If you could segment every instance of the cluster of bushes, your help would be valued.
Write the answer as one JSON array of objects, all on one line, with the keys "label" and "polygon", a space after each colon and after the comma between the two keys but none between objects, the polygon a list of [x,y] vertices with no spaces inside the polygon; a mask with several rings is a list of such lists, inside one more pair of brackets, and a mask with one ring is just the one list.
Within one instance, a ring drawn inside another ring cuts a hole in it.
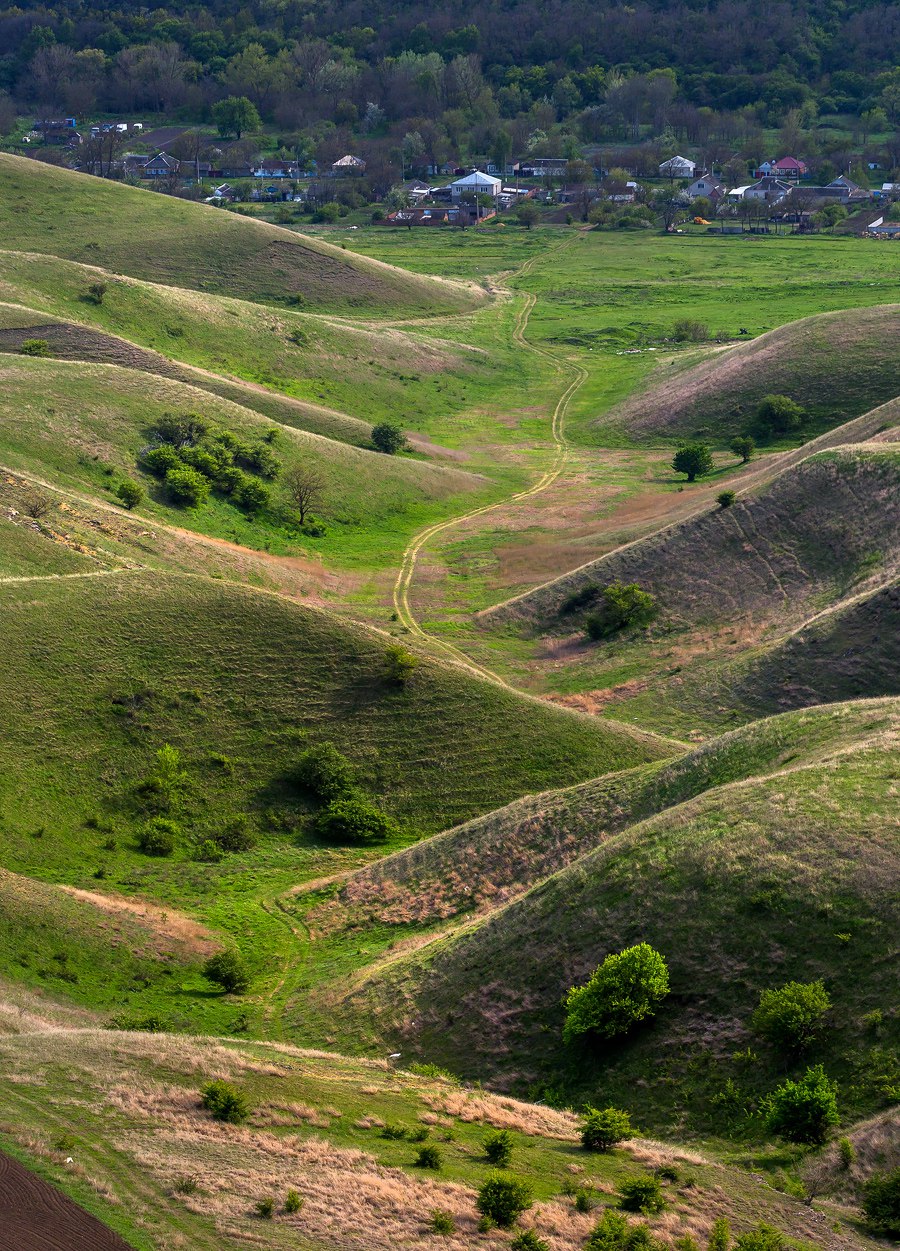
[{"label": "cluster of bushes", "polygon": [[356,776],[352,764],[330,743],[322,743],[309,748],[301,755],[294,773],[294,782],[323,804],[315,819],[315,833],[329,841],[366,845],[382,843],[397,834],[397,828],[394,822],[376,806],[366,799],[356,784]]},{"label": "cluster of bushes", "polygon": [[273,428],[267,441],[250,443],[196,414],[181,415],[165,414],[152,429],[153,443],[142,451],[139,462],[145,470],[164,481],[167,493],[173,502],[183,507],[196,507],[205,502],[213,490],[225,495],[238,507],[253,516],[270,504],[270,491],[263,479],[275,479],[281,470],[281,462],[269,445],[276,433]]}]

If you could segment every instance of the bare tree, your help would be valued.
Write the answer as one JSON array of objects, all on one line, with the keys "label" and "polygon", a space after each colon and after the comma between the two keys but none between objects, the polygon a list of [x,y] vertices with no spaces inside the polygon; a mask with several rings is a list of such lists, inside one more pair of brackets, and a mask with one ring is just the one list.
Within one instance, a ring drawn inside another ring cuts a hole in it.
[{"label": "bare tree", "polygon": [[299,465],[285,472],[282,480],[289,502],[297,512],[301,525],[305,522],[307,516],[323,497],[326,485],[325,477],[312,466]]}]

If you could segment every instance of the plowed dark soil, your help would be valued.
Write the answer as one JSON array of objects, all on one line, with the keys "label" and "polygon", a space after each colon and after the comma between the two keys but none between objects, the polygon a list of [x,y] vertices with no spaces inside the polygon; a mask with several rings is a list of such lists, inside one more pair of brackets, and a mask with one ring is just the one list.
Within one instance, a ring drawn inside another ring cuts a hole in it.
[{"label": "plowed dark soil", "polygon": [[130,1251],[128,1244],[58,1190],[30,1172],[15,1160],[0,1151],[0,1251]]}]

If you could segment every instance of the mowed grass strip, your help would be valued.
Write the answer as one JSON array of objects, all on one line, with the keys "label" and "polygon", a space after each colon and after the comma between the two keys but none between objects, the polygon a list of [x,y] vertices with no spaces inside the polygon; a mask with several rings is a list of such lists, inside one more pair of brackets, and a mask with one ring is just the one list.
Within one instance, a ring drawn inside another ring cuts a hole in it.
[{"label": "mowed grass strip", "polygon": [[94,264],[152,281],[230,294],[238,291],[247,299],[279,303],[293,296],[321,311],[351,311],[358,316],[415,315],[455,312],[475,307],[485,297],[474,288],[410,274],[380,263],[362,259],[322,241],[213,208],[73,172],[5,153],[0,156],[0,228],[5,239],[15,239],[19,248]]}]

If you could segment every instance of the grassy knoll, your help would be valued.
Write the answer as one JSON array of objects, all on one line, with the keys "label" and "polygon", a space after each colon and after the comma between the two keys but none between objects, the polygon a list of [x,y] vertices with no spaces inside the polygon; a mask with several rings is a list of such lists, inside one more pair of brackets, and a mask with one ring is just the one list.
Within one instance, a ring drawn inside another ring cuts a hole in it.
[{"label": "grassy knoll", "polygon": [[[831,747],[805,760],[801,744],[776,773],[721,785],[624,830],[523,896],[411,954],[396,956],[360,979],[344,1006],[346,1030],[366,1029],[404,1051],[521,1090],[552,1092],[551,1097],[621,1105],[657,1131],[761,1137],[760,1100],[784,1077],[785,1061],[750,1030],[749,1019],[762,990],[793,980],[825,979],[833,1002],[828,1031],[803,1063],[822,1062],[839,1083],[845,1120],[896,1102],[900,1080],[896,1049],[898,1024],[889,1011],[898,992],[896,963],[898,823],[890,805],[896,776],[897,700],[873,704],[880,716],[862,722],[853,705],[813,711],[833,729]],[[668,960],[672,991],[652,1022],[623,1040],[561,1048],[561,997],[609,953],[641,941],[652,943]]]},{"label": "grassy knoll", "polygon": [[[298,755],[311,743],[331,741],[352,761],[362,790],[400,823],[393,847],[495,807],[526,792],[575,781],[671,753],[669,744],[532,701],[423,658],[406,688],[398,688],[387,675],[388,639],[279,598],[209,580],[133,573],[0,585],[9,646],[0,697],[4,733],[0,785],[5,867],[11,871],[90,890],[161,900],[238,939],[255,971],[257,996],[248,1007],[255,1027],[296,941],[286,923],[260,906],[302,879],[340,871],[373,854],[316,838],[311,798],[290,780]],[[136,839],[155,809],[140,785],[155,774],[157,751],[168,742],[181,751],[185,776],[166,818],[176,822],[175,854],[167,858],[142,854]],[[209,987],[132,984],[124,1007],[156,1011],[182,1028],[206,1020]],[[52,964],[20,975],[106,1008],[109,999],[96,978],[69,985]],[[198,848],[225,829],[239,830],[256,844],[213,863]]]},{"label": "grassy knoll", "polygon": [[[252,1243],[268,1251],[298,1245],[313,1251],[364,1251],[383,1244],[500,1250],[510,1245],[509,1233],[477,1230],[476,1190],[491,1171],[481,1145],[489,1130],[508,1128],[513,1149],[510,1171],[530,1184],[536,1202],[520,1224],[553,1241],[554,1251],[576,1251],[623,1181],[665,1169],[668,1211],[649,1222],[667,1246],[680,1234],[706,1235],[716,1215],[727,1215],[737,1232],[766,1220],[792,1239],[825,1248],[861,1245],[842,1222],[835,1234],[801,1203],[779,1194],[748,1174],[698,1155],[635,1138],[607,1155],[587,1154],[577,1143],[577,1117],[391,1068],[385,1061],[358,1061],[320,1052],[187,1037],[80,1030],[0,1036],[4,1070],[17,1076],[0,1090],[3,1142],[124,1234],[139,1251],[178,1240],[200,1251],[220,1251]],[[253,1110],[245,1127],[217,1123],[199,1107],[199,1087],[212,1077],[230,1080],[247,1095]],[[448,1212],[457,1226],[454,1235],[436,1236],[429,1229],[434,1210]],[[420,1169],[414,1164],[423,1143],[441,1153],[440,1170]],[[571,1194],[579,1188],[590,1194],[594,1211],[577,1211]],[[282,1211],[288,1190],[295,1190],[303,1203],[295,1214]],[[256,1204],[273,1198],[273,1218],[259,1219]]]},{"label": "grassy knoll", "polygon": [[259,442],[272,423],[253,410],[176,380],[154,377],[120,366],[3,355],[0,359],[2,430],[0,434],[0,463],[33,474],[65,490],[85,491],[111,502],[122,476],[141,480],[148,493],[139,510],[144,515],[251,547],[268,547],[278,553],[314,552],[371,568],[394,561],[407,536],[431,517],[460,510],[462,500],[481,502],[498,488],[486,479],[458,469],[403,457],[388,457],[294,429],[280,427],[273,447],[285,467],[312,465],[324,476],[324,490],[315,510],[330,525],[327,535],[310,540],[282,515],[283,493],[277,478],[269,484],[271,504],[252,516],[218,494],[194,510],[175,507],[158,481],[140,467],[139,454],[151,441],[154,422],[168,412],[197,412],[251,442]]},{"label": "grassy knoll", "polygon": [[206,206],[76,173],[27,159],[0,153],[0,228],[5,239],[15,239],[18,248],[88,263],[153,281],[221,293],[240,292],[246,298],[273,304],[293,297],[314,310],[351,312],[357,316],[415,315],[455,312],[474,307],[485,297],[472,288],[426,278],[356,257],[330,244]]},{"label": "grassy knoll", "polygon": [[[357,326],[288,309],[274,310],[240,299],[115,276],[104,270],[37,254],[4,253],[1,261],[0,298],[36,311],[17,315],[33,338],[43,337],[40,312],[119,336],[172,360],[232,376],[302,401],[348,413],[371,424],[382,419],[403,419],[409,409],[420,423],[489,398],[509,383],[509,352],[495,357],[459,344],[416,336],[408,330]],[[101,351],[101,344],[89,334],[61,345],[64,355],[75,355],[80,347],[87,359]],[[100,304],[89,298],[88,287],[101,280],[108,288]],[[148,368],[146,359],[128,359],[128,347],[119,345],[120,363]],[[107,346],[105,359],[117,360],[112,345]]]}]

